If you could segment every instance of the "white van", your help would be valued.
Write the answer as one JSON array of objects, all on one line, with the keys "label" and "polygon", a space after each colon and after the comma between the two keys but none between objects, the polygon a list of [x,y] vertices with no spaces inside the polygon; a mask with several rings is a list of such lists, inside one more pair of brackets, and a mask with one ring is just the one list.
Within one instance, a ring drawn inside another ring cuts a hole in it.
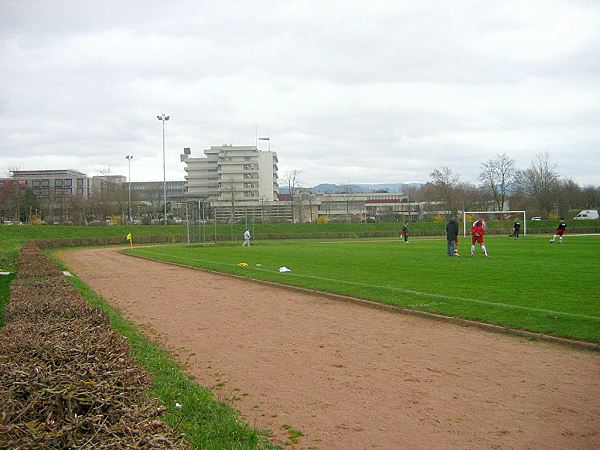
[{"label": "white van", "polygon": [[600,211],[598,210],[583,210],[572,219],[577,220],[599,219],[600,219]]}]

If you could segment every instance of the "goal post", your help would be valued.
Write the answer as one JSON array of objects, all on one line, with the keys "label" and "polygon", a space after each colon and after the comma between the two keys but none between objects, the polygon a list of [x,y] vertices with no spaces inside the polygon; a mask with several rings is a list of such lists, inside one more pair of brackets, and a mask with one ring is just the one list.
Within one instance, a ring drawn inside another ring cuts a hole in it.
[{"label": "goal post", "polygon": [[523,219],[522,224],[523,222],[523,236],[527,235],[526,211],[505,210],[503,211],[463,211],[463,228],[464,236],[467,237],[467,215],[481,215],[485,214],[492,215],[500,214],[505,215],[513,215],[517,214],[522,215]]}]

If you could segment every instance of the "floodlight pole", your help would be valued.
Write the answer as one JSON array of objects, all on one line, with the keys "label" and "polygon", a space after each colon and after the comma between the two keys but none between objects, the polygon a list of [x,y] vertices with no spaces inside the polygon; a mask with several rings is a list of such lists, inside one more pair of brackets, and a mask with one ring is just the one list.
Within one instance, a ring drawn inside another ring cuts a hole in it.
[{"label": "floodlight pole", "polygon": [[131,198],[131,161],[134,157],[131,155],[126,155],[126,158],[128,161],[129,170],[128,175],[128,201],[129,219],[129,223],[131,223],[132,219]]},{"label": "floodlight pole", "polygon": [[163,163],[163,191],[164,211],[164,215],[165,227],[167,224],[167,211],[166,188],[166,173],[165,150],[165,122],[169,120],[170,116],[163,114],[156,117],[162,122],[162,141]]}]

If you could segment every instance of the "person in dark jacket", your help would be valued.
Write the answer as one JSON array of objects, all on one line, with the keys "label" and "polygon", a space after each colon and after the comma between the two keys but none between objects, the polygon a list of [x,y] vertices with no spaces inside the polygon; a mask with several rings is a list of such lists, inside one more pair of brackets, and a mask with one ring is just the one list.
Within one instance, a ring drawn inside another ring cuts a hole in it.
[{"label": "person in dark jacket", "polygon": [[401,236],[404,240],[407,245],[408,243],[408,237],[409,233],[408,228],[408,222],[405,222],[402,228],[401,235]]},{"label": "person in dark jacket", "polygon": [[447,246],[448,256],[455,256],[455,243],[458,237],[459,227],[456,217],[452,217],[449,221],[446,226]]},{"label": "person in dark jacket", "polygon": [[518,239],[519,238],[521,225],[519,221],[515,221],[513,225],[513,237]]}]

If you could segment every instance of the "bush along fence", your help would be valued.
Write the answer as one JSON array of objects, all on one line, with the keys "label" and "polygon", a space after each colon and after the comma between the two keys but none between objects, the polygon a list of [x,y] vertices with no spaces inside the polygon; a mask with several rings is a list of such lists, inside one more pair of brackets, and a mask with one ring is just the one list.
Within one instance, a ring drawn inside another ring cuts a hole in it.
[{"label": "bush along fence", "polygon": [[10,301],[5,310],[6,324],[0,331],[0,448],[80,448],[109,449],[132,448],[188,448],[182,437],[168,427],[160,418],[164,410],[156,401],[147,397],[150,382],[149,375],[137,365],[130,355],[130,347],[126,340],[111,329],[109,319],[99,310],[90,306],[65,279],[61,270],[50,261],[34,243],[26,243],[21,249],[18,262],[18,274],[11,284]]}]

